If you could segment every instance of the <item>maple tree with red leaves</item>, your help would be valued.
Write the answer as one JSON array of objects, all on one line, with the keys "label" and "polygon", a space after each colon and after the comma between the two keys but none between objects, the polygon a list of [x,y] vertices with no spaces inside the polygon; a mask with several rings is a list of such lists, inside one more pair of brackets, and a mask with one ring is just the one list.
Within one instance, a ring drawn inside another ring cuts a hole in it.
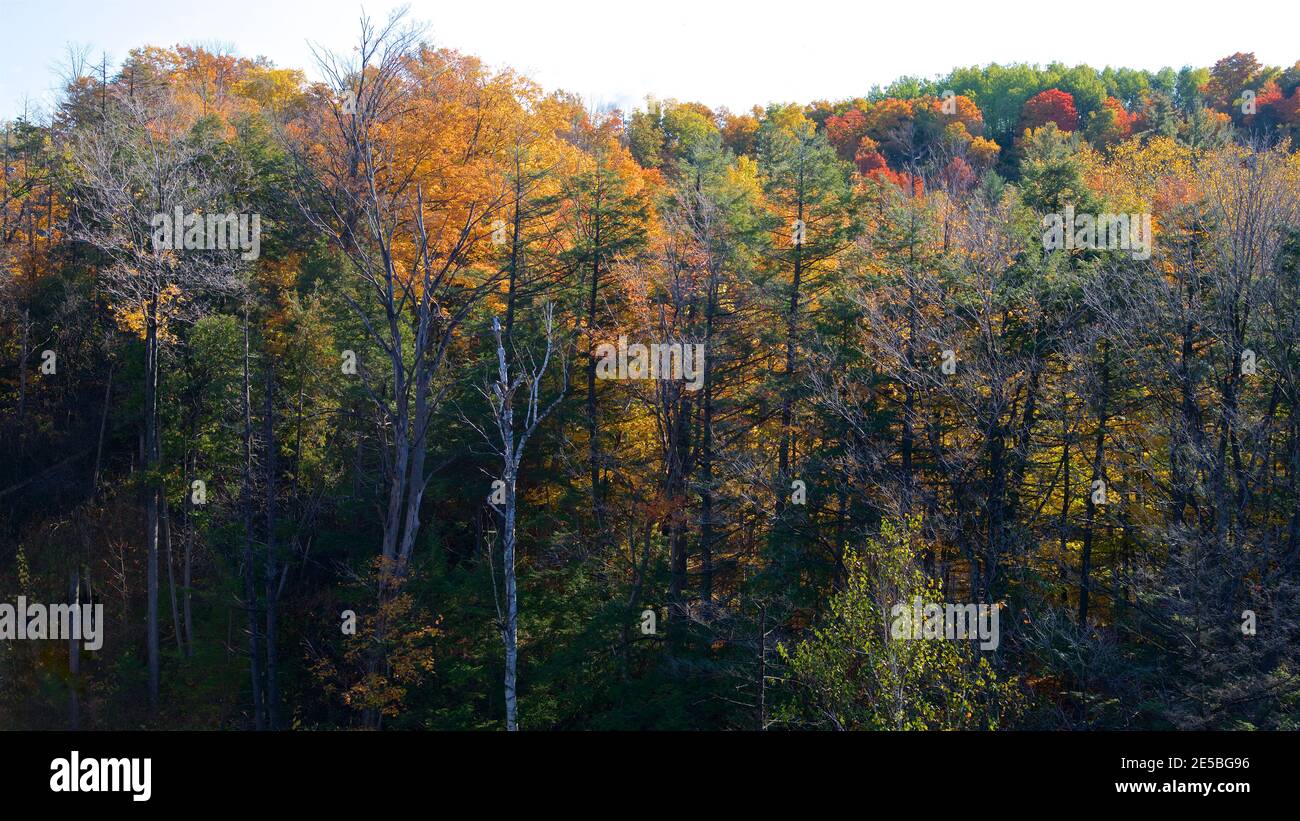
[{"label": "maple tree with red leaves", "polygon": [[1071,132],[1078,129],[1079,119],[1072,94],[1053,88],[1041,92],[1028,100],[1022,109],[1021,122],[1022,129],[1031,129],[1040,127],[1050,122],[1055,123],[1061,131]]},{"label": "maple tree with red leaves", "polygon": [[877,144],[869,138],[863,137],[854,158],[858,172],[864,176],[868,176],[873,172],[883,169],[888,170],[885,158],[877,149]]},{"label": "maple tree with red leaves", "polygon": [[865,116],[860,109],[851,108],[842,115],[832,116],[827,119],[825,126],[828,139],[842,159],[851,160],[860,149],[860,144],[866,135],[867,125]]}]

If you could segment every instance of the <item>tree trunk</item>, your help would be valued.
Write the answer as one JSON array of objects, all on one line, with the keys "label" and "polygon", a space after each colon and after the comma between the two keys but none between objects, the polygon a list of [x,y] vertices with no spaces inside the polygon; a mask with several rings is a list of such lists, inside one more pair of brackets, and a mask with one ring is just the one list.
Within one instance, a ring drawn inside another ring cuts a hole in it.
[{"label": "tree trunk", "polygon": [[516,478],[512,467],[505,478],[504,549],[503,563],[506,599],[506,621],[503,638],[505,646],[505,678],[504,683],[507,731],[518,731],[517,702],[517,622],[518,610],[515,559],[516,533]]},{"label": "tree trunk", "polygon": [[274,390],[274,372],[268,363],[266,378],[265,417],[264,421],[265,439],[264,475],[266,514],[265,588],[266,632],[265,640],[266,668],[265,674],[267,723],[269,729],[275,730],[279,728],[278,661],[277,642],[278,624],[277,601],[279,593],[279,575],[276,551],[276,498],[277,450],[275,435],[273,398]]},{"label": "tree trunk", "polygon": [[[71,630],[68,638],[69,646],[69,714],[70,730],[80,730],[79,686],[81,641],[74,638]],[[81,601],[80,568],[74,567],[69,578],[68,602],[74,607],[73,619],[81,619],[80,607]]]},{"label": "tree trunk", "polygon": [[598,431],[598,410],[596,388],[596,328],[597,306],[600,272],[600,245],[601,237],[600,210],[601,180],[598,167],[596,197],[593,212],[593,244],[590,287],[588,297],[586,325],[588,345],[586,412],[589,441],[589,456],[590,490],[593,516],[595,522],[597,549],[600,544],[603,534],[603,501],[600,482],[600,457]]},{"label": "tree trunk", "polygon": [[170,526],[169,505],[164,498],[161,507],[162,538],[165,549],[172,621],[178,653],[183,654],[184,648],[180,625],[180,619],[176,591],[172,543],[172,530]]},{"label": "tree trunk", "polygon": [[189,513],[192,507],[189,479],[192,474],[187,472],[186,499],[183,509],[185,513],[183,522],[185,543],[184,550],[182,577],[182,601],[184,628],[186,638],[185,653],[186,658],[192,658],[194,639],[191,600],[192,570],[192,560],[194,536],[194,525]]},{"label": "tree trunk", "polygon": [[701,566],[700,597],[706,610],[711,607],[713,596],[713,500],[713,413],[714,387],[712,383],[714,351],[714,322],[717,309],[717,294],[718,286],[716,273],[711,272],[705,309],[705,330],[703,372],[704,381],[701,414],[701,515],[700,538]]},{"label": "tree trunk", "polygon": [[[781,420],[781,438],[779,454],[777,498],[778,515],[784,512],[790,480],[791,446],[795,379],[799,294],[801,285],[803,238],[802,233],[795,239],[794,266],[787,317],[785,363],[785,382],[782,399]],[[804,204],[801,198],[797,207],[797,220],[802,224],[804,213]]]},{"label": "tree trunk", "polygon": [[[1086,627],[1089,606],[1091,557],[1096,507],[1093,494],[1090,487],[1086,503],[1084,540],[1081,554],[1080,587],[1078,622],[1081,627]],[[1104,452],[1104,443],[1108,418],[1109,362],[1109,346],[1103,342],[1102,367],[1102,381],[1099,402],[1099,419],[1096,437],[1093,464],[1093,481],[1104,480],[1102,467]],[[1105,492],[1109,493],[1109,489],[1102,485]]]},{"label": "tree trunk", "polygon": [[158,521],[159,495],[155,475],[158,468],[157,425],[157,392],[159,347],[157,321],[157,296],[149,302],[146,324],[146,343],[144,464],[146,505],[147,599],[147,638],[148,694],[151,709],[156,713],[158,707],[160,684],[160,660],[158,614]]},{"label": "tree trunk", "polygon": [[243,477],[241,497],[242,516],[244,532],[243,561],[244,603],[248,617],[250,673],[255,730],[261,730],[265,728],[258,611],[257,591],[255,586],[253,512],[253,473],[249,330],[248,306],[245,301],[243,321],[243,364],[241,400],[243,419]]},{"label": "tree trunk", "polygon": [[107,422],[111,405],[111,399],[114,369],[110,364],[105,390],[104,405],[99,426],[90,493],[92,499],[97,495],[99,478],[102,461],[103,448]]}]

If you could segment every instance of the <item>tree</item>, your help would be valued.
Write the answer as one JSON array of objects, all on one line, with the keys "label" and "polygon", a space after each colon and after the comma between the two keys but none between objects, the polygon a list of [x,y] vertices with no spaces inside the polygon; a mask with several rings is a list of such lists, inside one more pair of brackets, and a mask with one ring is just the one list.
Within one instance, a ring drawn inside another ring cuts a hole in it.
[{"label": "tree", "polygon": [[[539,426],[561,402],[568,383],[567,358],[562,356],[561,389],[554,399],[544,406],[540,398],[542,382],[556,348],[553,305],[547,304],[543,315],[545,346],[540,362],[533,360],[517,366],[515,375],[511,376],[505,341],[499,321],[493,318],[493,333],[496,340],[497,377],[483,393],[490,406],[494,425],[491,433],[480,430],[501,459],[502,502],[489,502],[501,518],[502,564],[505,603],[504,610],[498,604],[498,616],[505,655],[505,675],[504,679],[507,731],[518,730],[517,685],[518,653],[518,595],[516,561],[517,535],[517,489],[520,469],[526,445]],[[522,418],[515,421],[515,403],[522,388],[524,400]],[[516,352],[512,360],[519,364],[524,359]]]},{"label": "tree", "polygon": [[[199,292],[230,293],[239,289],[235,274],[243,265],[238,248],[192,253],[182,252],[181,232],[203,231],[201,213],[224,213],[229,206],[225,179],[206,163],[215,147],[200,123],[187,123],[180,115],[173,94],[163,91],[117,99],[102,121],[88,125],[76,138],[73,162],[79,173],[80,214],[78,238],[103,254],[107,263],[102,273],[119,323],[144,339],[145,379],[142,412],[143,489],[145,500],[145,536],[148,572],[148,651],[150,700],[156,707],[159,689],[158,604],[159,472],[161,461],[158,424],[158,387],[162,346],[176,339],[173,325],[195,312]],[[179,212],[186,218],[170,227],[178,243],[158,242],[159,217],[169,221]]]},{"label": "tree", "polygon": [[572,206],[565,221],[566,247],[563,252],[570,267],[579,273],[583,333],[586,338],[585,395],[584,406],[587,438],[587,480],[597,549],[607,537],[606,518],[606,493],[610,470],[601,446],[600,401],[596,372],[598,360],[596,353],[609,320],[601,308],[606,303],[611,269],[620,257],[635,255],[646,241],[650,207],[646,186],[627,154],[617,146],[605,128],[593,127],[585,136],[587,153],[576,172],[564,178],[564,197]]},{"label": "tree", "polygon": [[1079,116],[1076,110],[1074,99],[1069,93],[1053,88],[1042,92],[1030,98],[1025,104],[1021,114],[1021,128],[1027,130],[1039,128],[1050,122],[1055,124],[1061,131],[1072,132],[1078,128]]},{"label": "tree", "polygon": [[[498,179],[486,176],[485,159],[494,155],[501,132],[482,128],[474,115],[439,91],[439,81],[475,87],[489,113],[503,114],[491,107],[488,91],[477,85],[477,66],[418,47],[421,30],[405,26],[399,13],[379,29],[363,18],[355,58],[320,53],[318,61],[336,96],[325,123],[312,137],[317,143],[295,147],[310,195],[302,200],[307,219],[342,252],[353,272],[355,289],[343,293],[380,360],[360,367],[362,386],[377,411],[379,428],[392,432],[382,455],[386,494],[377,589],[380,613],[402,589],[420,530],[421,504],[431,476],[427,463],[430,424],[449,387],[440,381],[456,343],[458,329],[477,303],[502,279],[504,271],[475,269],[476,250],[489,234],[491,221],[508,194]],[[466,139],[454,153],[444,152],[437,141]],[[382,641],[386,625],[382,615],[374,622],[377,640]],[[370,675],[380,672],[381,658],[370,658]],[[416,122],[438,121],[444,127],[430,130]],[[426,194],[445,185],[450,196]]]},{"label": "tree", "polygon": [[797,112],[772,108],[760,133],[760,167],[772,214],[772,262],[777,268],[789,271],[789,284],[783,288],[784,360],[780,382],[780,431],[775,482],[778,514],[785,509],[786,490],[791,482],[793,424],[800,381],[799,371],[800,307],[823,285],[828,262],[851,238],[854,228],[850,210],[852,194],[846,180],[845,169],[824,136]]},{"label": "tree", "polygon": [[1127,113],[1120,101],[1112,97],[1108,97],[1102,109],[1090,115],[1085,130],[1086,137],[1095,147],[1104,148],[1126,139],[1132,132],[1136,117]]},{"label": "tree", "polygon": [[989,663],[969,642],[901,639],[892,635],[891,610],[900,605],[909,609],[918,598],[924,606],[943,602],[937,588],[916,566],[921,550],[918,522],[911,520],[902,523],[882,522],[879,535],[869,539],[861,551],[850,550],[844,555],[849,577],[843,590],[831,597],[825,623],[812,631],[812,636],[792,648],[778,648],[788,662],[806,706],[808,722],[841,730],[996,729],[1015,715],[1017,701],[1014,683],[1001,680]]},{"label": "tree", "polygon": [[1261,68],[1253,53],[1239,52],[1216,62],[1209,72],[1208,82],[1205,86],[1206,101],[1212,106],[1222,112],[1231,113],[1237,118],[1241,115],[1240,107],[1241,93],[1250,87]]}]

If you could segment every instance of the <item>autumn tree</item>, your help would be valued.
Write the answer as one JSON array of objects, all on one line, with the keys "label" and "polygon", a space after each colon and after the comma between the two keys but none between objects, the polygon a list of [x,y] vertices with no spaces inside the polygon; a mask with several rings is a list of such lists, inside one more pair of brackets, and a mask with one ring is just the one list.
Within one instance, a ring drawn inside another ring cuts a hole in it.
[{"label": "autumn tree", "polygon": [[1079,118],[1073,98],[1069,93],[1056,89],[1048,89],[1032,97],[1025,103],[1021,116],[1021,129],[1033,129],[1041,127],[1050,122],[1055,124],[1061,131],[1072,132],[1078,128]]},{"label": "autumn tree", "polygon": [[[320,68],[330,84],[327,115],[296,149],[308,188],[302,201],[308,219],[345,256],[355,283],[344,295],[359,321],[376,362],[360,361],[355,370],[375,408],[380,429],[392,432],[383,445],[382,463],[386,493],[378,573],[378,611],[374,624],[376,641],[382,641],[388,626],[384,611],[403,588],[421,526],[421,504],[430,480],[428,461],[432,420],[448,389],[444,376],[456,348],[458,331],[472,309],[504,275],[502,269],[473,267],[507,193],[493,159],[508,140],[494,88],[480,86],[480,66],[453,54],[431,51],[420,44],[421,30],[406,25],[399,14],[380,27],[364,19],[354,57],[319,54]],[[382,674],[383,660],[372,653],[367,670],[372,677]],[[494,119],[485,123],[466,100]]]},{"label": "autumn tree", "polygon": [[[159,468],[162,458],[158,425],[158,388],[162,346],[175,340],[175,324],[193,315],[201,295],[233,292],[241,286],[236,274],[244,265],[239,248],[232,245],[226,250],[189,252],[180,250],[182,233],[203,235],[202,213],[248,212],[228,197],[229,178],[208,162],[215,150],[212,134],[180,117],[174,96],[166,91],[117,98],[103,120],[88,125],[76,138],[73,161],[78,170],[80,240],[104,255],[103,277],[119,324],[144,340],[144,400],[141,411],[145,509],[145,540],[148,557],[149,693],[156,705],[159,687],[158,606]],[[159,217],[170,221],[177,212],[185,214],[184,222],[170,226],[177,243],[159,241]]]}]

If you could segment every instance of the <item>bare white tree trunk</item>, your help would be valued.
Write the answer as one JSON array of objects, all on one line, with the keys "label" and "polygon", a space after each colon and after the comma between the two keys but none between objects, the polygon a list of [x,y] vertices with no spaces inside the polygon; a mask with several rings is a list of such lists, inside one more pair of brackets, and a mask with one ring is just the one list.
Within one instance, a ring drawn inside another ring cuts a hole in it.
[{"label": "bare white tree trunk", "polygon": [[[518,670],[518,595],[516,565],[517,530],[517,501],[516,492],[519,469],[527,441],[563,398],[568,381],[567,359],[562,359],[563,369],[560,392],[544,410],[540,408],[539,395],[540,385],[554,351],[553,305],[548,303],[545,308],[545,351],[541,362],[519,367],[519,372],[512,378],[504,339],[499,321],[493,318],[493,329],[497,345],[497,377],[483,393],[488,400],[496,430],[492,435],[470,422],[496,450],[502,461],[502,501],[500,506],[491,504],[502,519],[504,610],[498,605],[505,659],[504,687],[507,731],[518,730],[517,688]],[[519,388],[527,388],[525,415],[521,431],[515,429],[514,404]]]}]

